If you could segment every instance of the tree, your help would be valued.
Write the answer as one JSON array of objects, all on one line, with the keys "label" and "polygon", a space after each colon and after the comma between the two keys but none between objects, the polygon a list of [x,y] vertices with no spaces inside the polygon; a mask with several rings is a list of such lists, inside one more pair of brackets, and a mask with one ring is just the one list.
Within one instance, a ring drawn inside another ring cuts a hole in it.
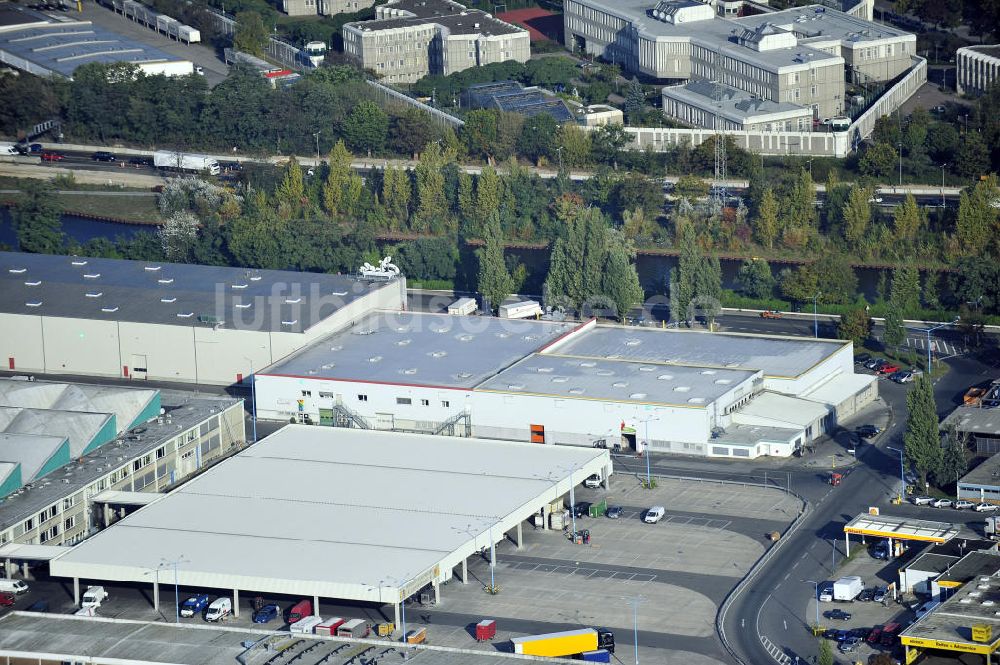
[{"label": "tree", "polygon": [[990,254],[994,247],[1000,227],[1000,219],[994,204],[1000,197],[1000,191],[997,187],[997,181],[994,175],[979,183],[970,191],[963,191],[960,195],[959,211],[956,226],[956,234],[965,255],[981,255]]},{"label": "tree", "polygon": [[630,309],[635,305],[642,302],[644,294],[634,263],[635,251],[630,242],[618,230],[611,230],[608,235],[607,256],[603,277],[603,293],[614,305],[619,319],[623,319]]},{"label": "tree", "polygon": [[47,183],[27,179],[21,186],[22,196],[12,208],[11,215],[20,250],[25,252],[55,254],[62,249],[64,241],[61,219],[63,209],[60,201],[55,195],[52,187]]},{"label": "tree", "polygon": [[871,177],[882,178],[890,176],[897,162],[897,153],[890,143],[876,142],[865,151],[859,162],[859,168],[863,174]]},{"label": "tree", "polygon": [[[822,255],[820,259],[810,266],[815,273],[815,280],[819,286],[818,290],[822,291],[822,302],[841,304],[853,302],[857,293],[857,277],[851,264],[850,257],[844,254],[828,251]],[[807,298],[812,299],[815,292]]]},{"label": "tree", "polygon": [[861,346],[866,339],[870,336],[872,323],[867,311],[865,307],[858,307],[850,310],[842,316],[838,329],[838,338],[850,340],[854,343],[855,347]]},{"label": "tree", "polygon": [[699,312],[707,318],[710,328],[721,309],[721,267],[717,256],[705,256],[698,245],[696,232],[692,225],[688,224],[682,227],[680,242],[680,252],[677,269],[671,271],[670,294],[671,318],[675,320],[684,320],[691,321]]},{"label": "tree", "polygon": [[498,214],[493,214],[487,224],[485,246],[478,251],[479,267],[477,289],[487,302],[493,311],[503,303],[505,299],[513,291],[513,281],[507,270],[504,260],[504,250]]},{"label": "tree", "polygon": [[845,237],[852,247],[857,247],[867,232],[871,219],[871,207],[870,200],[872,196],[872,192],[869,188],[855,185],[850,191],[847,202],[842,212],[844,223]]},{"label": "tree", "polygon": [[922,301],[925,307],[933,310],[941,308],[939,289],[940,273],[928,269],[925,273],[923,284]]},{"label": "tree", "polygon": [[830,645],[830,641],[825,639],[820,639],[819,641],[817,665],[834,665],[835,662],[831,646]]},{"label": "tree", "polygon": [[769,249],[773,248],[773,243],[778,233],[779,228],[778,211],[778,202],[772,189],[768,187],[764,192],[759,207],[759,211],[753,222],[753,230],[757,240]]},{"label": "tree", "polygon": [[440,232],[445,229],[448,206],[445,190],[445,180],[443,170],[446,165],[454,161],[454,154],[443,150],[436,142],[427,145],[415,169],[417,200],[416,217],[419,231]]},{"label": "tree", "polygon": [[279,215],[286,219],[299,216],[302,210],[304,199],[304,189],[303,174],[300,166],[296,159],[292,156],[285,167],[283,180],[275,192],[275,199],[278,205]]},{"label": "tree", "polygon": [[990,164],[990,157],[987,145],[979,132],[971,131],[964,134],[956,155],[955,168],[963,178],[975,178],[986,173]]},{"label": "tree", "polygon": [[905,341],[905,331],[902,313],[898,304],[890,300],[886,307],[884,319],[884,341],[887,346],[898,347]]},{"label": "tree", "polygon": [[904,439],[906,460],[913,467],[920,478],[922,484],[926,482],[927,474],[939,467],[942,452],[938,427],[937,414],[929,372],[917,377],[913,388],[907,395],[906,401],[909,414]]},{"label": "tree", "polygon": [[558,126],[553,116],[547,113],[541,113],[527,119],[522,126],[518,148],[518,153],[536,162],[543,157],[549,158],[555,151],[557,138]]},{"label": "tree", "polygon": [[592,151],[599,162],[611,164],[617,169],[617,160],[621,152],[630,142],[634,141],[634,136],[626,131],[621,123],[610,123],[595,130],[591,135]]},{"label": "tree", "polygon": [[640,115],[646,104],[646,98],[644,90],[636,77],[633,77],[628,86],[625,99],[624,108],[625,114],[630,122],[634,122],[634,117]]},{"label": "tree", "polygon": [[329,155],[329,173],[323,188],[323,201],[326,209],[331,215],[345,214],[354,210],[360,198],[363,186],[362,178],[351,168],[352,156],[342,141],[338,141],[334,146]]},{"label": "tree", "polygon": [[343,131],[346,140],[354,148],[366,151],[369,156],[382,150],[385,144],[388,134],[389,122],[387,114],[375,103],[370,101],[362,101],[356,105],[344,122]]},{"label": "tree", "polygon": [[814,203],[816,195],[814,183],[808,169],[799,169],[798,175],[785,199],[786,216],[791,225],[801,229],[815,227],[817,218],[816,209]]},{"label": "tree", "polygon": [[264,57],[264,50],[270,35],[259,13],[252,11],[245,11],[237,14],[236,19],[237,27],[233,43],[237,50],[259,57]]},{"label": "tree", "polygon": [[630,172],[625,175],[617,184],[612,195],[612,201],[617,211],[622,212],[628,209],[640,208],[648,218],[655,219],[663,207],[662,180],[649,178],[638,173]]},{"label": "tree", "polygon": [[382,201],[392,221],[396,222],[398,226],[404,226],[409,218],[409,206],[412,188],[409,172],[392,166],[387,166],[383,172],[382,191]]},{"label": "tree", "polygon": [[558,158],[566,167],[583,166],[591,162],[591,143],[590,134],[573,123],[565,123],[559,127],[557,134]]},{"label": "tree", "polygon": [[709,191],[709,186],[707,182],[695,175],[685,174],[680,177],[674,187],[674,192],[679,196],[689,199],[693,199],[703,197],[707,195]]},{"label": "tree", "polygon": [[414,108],[408,108],[403,114],[392,118],[390,129],[390,138],[392,147],[397,151],[405,155],[411,156],[417,153],[428,143],[434,140],[435,129],[425,114]]},{"label": "tree", "polygon": [[934,470],[935,481],[940,486],[949,485],[956,482],[965,475],[968,469],[968,461],[966,453],[967,445],[966,436],[960,433],[953,423],[946,431],[943,451],[938,468]]},{"label": "tree", "polygon": [[775,281],[770,266],[766,260],[753,258],[744,260],[736,277],[736,281],[739,292],[751,298],[766,299],[772,297]]},{"label": "tree", "polygon": [[820,291],[818,273],[815,268],[815,264],[810,264],[793,269],[784,269],[780,274],[779,279],[780,289],[783,296],[795,302],[803,303],[811,300]]},{"label": "tree", "polygon": [[496,170],[491,166],[484,167],[476,181],[476,188],[473,218],[481,228],[489,220],[500,212],[503,183]]},{"label": "tree", "polygon": [[553,245],[549,271],[545,284],[545,297],[555,305],[577,309],[601,292],[605,260],[608,230],[603,215],[595,208],[584,208],[577,202],[565,201],[562,206],[562,211],[557,214],[563,223],[563,232]]},{"label": "tree", "polygon": [[960,139],[958,130],[950,124],[938,121],[929,127],[925,143],[930,157],[937,163],[951,163],[954,158]]},{"label": "tree", "polygon": [[893,213],[894,231],[896,239],[908,245],[915,241],[919,232],[926,222],[925,216],[918,206],[912,193],[908,192],[901,205],[895,208]]},{"label": "tree", "polygon": [[913,312],[919,309],[920,301],[920,291],[919,270],[912,264],[908,263],[896,268],[893,273],[890,295],[890,301],[894,303],[902,314]]}]

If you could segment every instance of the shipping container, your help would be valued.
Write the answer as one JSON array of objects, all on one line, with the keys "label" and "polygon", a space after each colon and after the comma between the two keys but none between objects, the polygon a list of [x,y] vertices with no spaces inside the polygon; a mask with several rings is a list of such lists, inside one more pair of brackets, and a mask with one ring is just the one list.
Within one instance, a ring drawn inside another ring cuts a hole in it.
[{"label": "shipping container", "polygon": [[353,619],[341,624],[336,630],[337,637],[363,638],[368,636],[370,632],[370,626],[365,620],[359,619]]},{"label": "shipping container", "polygon": [[478,308],[475,299],[471,298],[462,298],[449,305],[448,310],[448,315],[470,315],[477,311]]},{"label": "shipping container", "polygon": [[540,316],[543,312],[539,303],[532,301],[521,301],[523,302],[512,303],[499,306],[498,314],[500,318],[517,319],[530,318]]},{"label": "shipping container", "polygon": [[316,635],[335,636],[337,630],[345,621],[345,619],[338,617],[328,619],[317,625],[314,630]]},{"label": "shipping container", "polygon": [[475,632],[476,640],[479,641],[487,641],[493,639],[496,635],[496,621],[491,619],[487,620],[483,620],[477,623]]},{"label": "shipping container", "polygon": [[290,632],[296,634],[313,634],[315,628],[319,625],[323,623],[323,618],[319,616],[308,616],[290,625]]}]

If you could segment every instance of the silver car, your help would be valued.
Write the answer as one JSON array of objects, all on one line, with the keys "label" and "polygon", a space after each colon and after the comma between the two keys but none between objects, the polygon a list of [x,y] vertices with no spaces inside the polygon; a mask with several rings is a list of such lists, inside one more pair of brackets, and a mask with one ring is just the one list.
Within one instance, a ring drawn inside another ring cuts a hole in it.
[{"label": "silver car", "polygon": [[911,500],[914,505],[929,505],[934,502],[934,498],[926,495],[922,495],[911,498]]},{"label": "silver car", "polygon": [[947,508],[952,507],[953,501],[949,499],[945,498],[940,498],[932,501],[930,505],[936,508]]},{"label": "silver car", "polygon": [[977,512],[992,512],[997,511],[1000,507],[999,505],[983,502],[975,504],[974,509]]}]

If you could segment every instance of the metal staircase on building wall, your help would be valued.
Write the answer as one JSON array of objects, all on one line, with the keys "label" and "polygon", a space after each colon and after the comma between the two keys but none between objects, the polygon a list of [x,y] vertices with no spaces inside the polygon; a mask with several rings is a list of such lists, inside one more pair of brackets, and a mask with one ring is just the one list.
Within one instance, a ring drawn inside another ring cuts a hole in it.
[{"label": "metal staircase on building wall", "polygon": [[463,433],[459,436],[470,437],[472,434],[471,417],[469,413],[463,410],[463,411],[449,418],[440,424],[434,431],[434,435],[439,435],[446,434],[450,436],[456,436],[456,425],[463,423]]},{"label": "metal staircase on building wall", "polygon": [[334,416],[333,423],[334,427],[344,427],[348,428],[355,427],[361,429],[373,429],[367,420],[338,401],[333,407]]}]

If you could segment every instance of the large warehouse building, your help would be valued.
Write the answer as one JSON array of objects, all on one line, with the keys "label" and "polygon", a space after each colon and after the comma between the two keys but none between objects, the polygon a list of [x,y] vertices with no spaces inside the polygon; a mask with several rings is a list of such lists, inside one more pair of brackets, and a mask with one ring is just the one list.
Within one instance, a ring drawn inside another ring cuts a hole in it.
[{"label": "large warehouse building", "polygon": [[374,308],[400,309],[405,302],[405,278],[373,281],[347,276],[89,258],[0,252],[0,355],[9,371],[149,379],[229,385],[346,325]]},{"label": "large warehouse building", "polygon": [[51,575],[73,579],[77,597],[81,581],[128,581],[153,585],[154,606],[160,597],[156,581],[149,576],[150,561],[185,559],[176,572],[180,587],[232,589],[238,615],[240,592],[310,596],[318,608],[320,598],[397,605],[404,600],[426,588],[440,595],[439,585],[456,575],[467,582],[467,559],[510,535],[520,548],[522,523],[545,511],[585,478],[596,473],[608,483],[613,468],[608,450],[540,446],[484,440],[472,444],[457,438],[289,425],[50,561]]},{"label": "large warehouse building", "polygon": [[852,344],[843,341],[784,338],[596,325],[594,321],[577,324],[382,311],[325,338],[257,374],[256,407],[259,418],[386,430],[394,429],[545,443],[590,446],[601,440],[644,449],[690,455],[745,458],[791,455],[878,396],[875,377],[854,374]]}]

